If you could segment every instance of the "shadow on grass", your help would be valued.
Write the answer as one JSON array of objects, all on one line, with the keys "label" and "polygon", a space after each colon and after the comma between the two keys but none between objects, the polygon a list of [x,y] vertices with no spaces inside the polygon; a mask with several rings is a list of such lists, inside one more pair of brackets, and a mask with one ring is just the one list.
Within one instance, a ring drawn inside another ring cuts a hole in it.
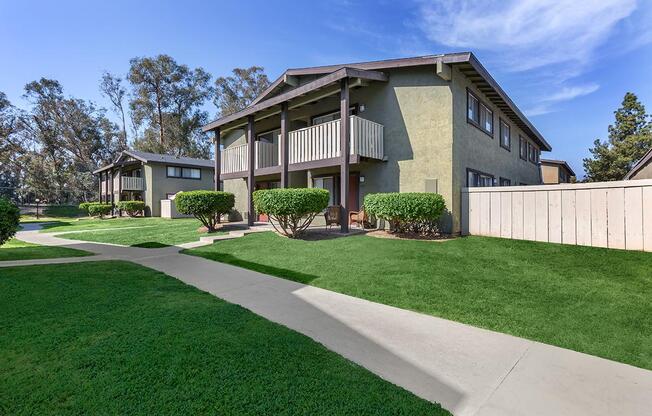
[{"label": "shadow on grass", "polygon": [[130,245],[131,247],[146,248],[161,248],[170,247],[170,245],[158,242],[141,242],[143,243],[138,243]]},{"label": "shadow on grass", "polygon": [[235,266],[270,275],[294,281],[300,283],[307,284],[318,278],[318,276],[303,273],[295,271],[257,263],[241,259],[229,254],[217,253],[200,253],[190,250],[183,250],[182,253],[224,263]]}]

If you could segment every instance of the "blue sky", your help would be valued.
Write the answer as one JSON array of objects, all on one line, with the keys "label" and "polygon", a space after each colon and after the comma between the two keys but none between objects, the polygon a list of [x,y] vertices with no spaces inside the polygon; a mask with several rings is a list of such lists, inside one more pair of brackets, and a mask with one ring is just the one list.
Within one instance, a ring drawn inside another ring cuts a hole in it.
[{"label": "blue sky", "polygon": [[127,72],[129,58],[164,53],[191,67],[201,66],[215,76],[227,75],[233,67],[263,65],[272,80],[286,68],[432,54],[455,51],[472,50],[512,98],[553,146],[553,152],[542,157],[566,159],[581,176],[581,162],[595,138],[606,138],[608,125],[625,92],[635,92],[652,113],[652,0],[564,0],[478,1],[452,0],[382,1],[378,2],[345,0],[317,2],[247,1],[234,2],[160,1],[0,1],[0,58],[0,88],[17,106],[24,106],[21,97],[24,84],[41,77],[55,78],[62,83],[67,94],[109,107],[97,88],[103,70],[121,74]]}]

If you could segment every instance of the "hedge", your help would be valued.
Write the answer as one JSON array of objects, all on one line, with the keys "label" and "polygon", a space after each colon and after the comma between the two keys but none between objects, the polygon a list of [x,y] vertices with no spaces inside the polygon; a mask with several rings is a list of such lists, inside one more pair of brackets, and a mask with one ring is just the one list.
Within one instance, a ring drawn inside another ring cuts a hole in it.
[{"label": "hedge", "polygon": [[220,220],[220,216],[230,212],[234,205],[235,199],[233,194],[228,192],[218,191],[199,190],[195,191],[189,191],[177,193],[174,199],[177,211],[180,213],[193,216],[202,222],[209,232],[214,232],[216,229],[216,225]]},{"label": "hedge", "polygon": [[285,189],[278,189],[260,190],[253,192],[253,199],[255,208],[257,212],[268,215],[272,221],[272,225],[276,228],[277,224],[282,231],[276,230],[291,238],[295,238],[301,234],[310,224],[318,213],[322,211],[328,206],[329,198],[329,193],[326,189],[310,188],[289,188]]},{"label": "hedge", "polygon": [[89,215],[94,216],[98,216],[102,218],[106,215],[110,214],[112,210],[112,204],[106,203],[90,203],[88,206],[88,211]]},{"label": "hedge", "polygon": [[0,197],[0,246],[12,238],[19,229],[20,211],[18,207],[8,199],[4,197]]},{"label": "hedge", "polygon": [[434,193],[379,193],[366,195],[364,201],[365,210],[371,215],[389,222],[390,226],[390,231],[399,232],[414,232],[422,234],[429,234],[438,231],[437,222],[446,209],[444,199],[440,194]]},{"label": "hedge", "polygon": [[89,207],[92,204],[97,204],[100,202],[83,202],[78,205],[79,209],[83,211],[88,215],[90,216]]},{"label": "hedge", "polygon": [[120,201],[116,204],[117,208],[124,211],[131,217],[138,215],[138,213],[144,213],[145,207],[145,201],[129,200],[125,201]]}]

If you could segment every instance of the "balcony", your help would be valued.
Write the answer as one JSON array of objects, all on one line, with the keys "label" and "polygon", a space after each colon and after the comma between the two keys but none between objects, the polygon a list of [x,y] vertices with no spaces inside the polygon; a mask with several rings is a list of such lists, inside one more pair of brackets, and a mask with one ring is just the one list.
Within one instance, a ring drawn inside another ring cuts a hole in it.
[{"label": "balcony", "polygon": [[[340,157],[341,153],[340,144],[340,119],[329,122],[288,132],[288,163],[290,167],[311,162],[324,161]],[[355,116],[350,116],[350,155],[380,160],[384,159],[383,136],[383,125]],[[221,174],[228,174],[248,171],[248,144],[238,145],[223,150],[221,154]],[[279,145],[255,141],[255,169],[267,169],[271,174],[275,167],[280,166],[280,150]]]},{"label": "balcony", "polygon": [[121,176],[121,189],[125,191],[142,191],[145,189],[144,184],[144,178],[139,177]]}]

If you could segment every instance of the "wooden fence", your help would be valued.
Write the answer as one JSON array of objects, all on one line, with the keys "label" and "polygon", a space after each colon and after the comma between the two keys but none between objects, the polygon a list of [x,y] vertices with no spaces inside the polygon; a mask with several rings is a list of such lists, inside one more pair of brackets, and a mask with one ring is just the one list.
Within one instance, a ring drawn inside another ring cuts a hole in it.
[{"label": "wooden fence", "polygon": [[625,181],[553,185],[473,188],[462,188],[462,235],[476,235],[622,249],[652,251],[652,180]]}]

